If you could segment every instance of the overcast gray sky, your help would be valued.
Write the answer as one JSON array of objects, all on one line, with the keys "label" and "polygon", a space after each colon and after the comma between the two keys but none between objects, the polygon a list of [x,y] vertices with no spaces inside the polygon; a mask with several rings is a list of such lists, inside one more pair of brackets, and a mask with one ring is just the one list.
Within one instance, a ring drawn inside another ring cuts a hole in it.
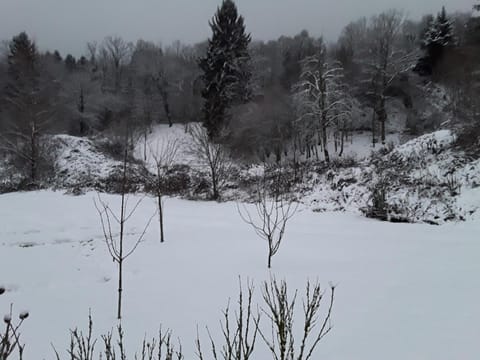
[{"label": "overcast gray sky", "polygon": [[[166,44],[176,40],[191,43],[206,39],[210,34],[208,23],[221,0],[0,0],[0,39],[9,39],[14,35],[25,30],[34,38],[42,49],[59,49],[63,54],[70,52],[77,56],[84,53],[86,41],[100,40],[107,35],[119,35],[130,41],[134,41],[140,38]],[[330,40],[336,39],[345,24],[361,16],[367,16],[394,7],[406,11],[412,19],[427,13],[438,12],[442,5],[446,5],[447,11],[470,11],[475,0],[236,0],[240,12],[246,19],[247,29],[252,33],[253,38],[265,40],[277,38],[281,35],[293,35],[306,28],[312,35],[323,35]]]}]

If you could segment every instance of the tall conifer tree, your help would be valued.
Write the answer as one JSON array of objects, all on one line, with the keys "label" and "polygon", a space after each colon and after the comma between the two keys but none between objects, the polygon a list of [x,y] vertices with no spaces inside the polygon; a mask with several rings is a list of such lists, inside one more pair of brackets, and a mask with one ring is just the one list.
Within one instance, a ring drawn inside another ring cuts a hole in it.
[{"label": "tall conifer tree", "polygon": [[446,47],[451,47],[455,45],[454,29],[452,21],[448,16],[444,6],[441,11],[437,16],[434,21],[431,22],[429,27],[424,36],[423,44],[427,52],[432,68],[434,68],[442,60]]},{"label": "tall conifer tree", "polygon": [[6,130],[0,134],[3,149],[11,154],[20,168],[28,177],[30,181],[34,183],[38,180],[39,168],[44,157],[45,153],[41,143],[41,136],[47,128],[50,122],[52,113],[52,104],[51,99],[56,97],[54,92],[58,85],[42,72],[39,56],[35,43],[23,32],[13,38],[9,45],[8,60],[8,70],[7,83],[3,100],[6,122]]},{"label": "tall conifer tree", "polygon": [[203,112],[205,126],[211,139],[217,138],[224,127],[228,126],[228,110],[233,106],[246,103],[251,100],[252,96],[250,85],[251,75],[250,58],[248,47],[252,37],[246,33],[244,18],[239,15],[235,3],[231,0],[224,0],[210,23],[213,35],[210,39],[206,56],[200,60],[199,65],[203,72],[204,88],[201,94],[205,100]]}]

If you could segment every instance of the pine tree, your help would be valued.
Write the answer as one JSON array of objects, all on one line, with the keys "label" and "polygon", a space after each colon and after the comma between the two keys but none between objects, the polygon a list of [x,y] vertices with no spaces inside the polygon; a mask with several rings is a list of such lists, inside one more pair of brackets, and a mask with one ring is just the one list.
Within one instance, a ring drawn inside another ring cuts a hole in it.
[{"label": "pine tree", "polygon": [[13,38],[9,45],[8,62],[8,79],[3,100],[5,104],[5,114],[7,121],[7,127],[0,139],[0,144],[2,148],[15,158],[18,165],[24,167],[22,170],[27,172],[30,181],[35,182],[38,178],[40,160],[43,156],[41,142],[41,135],[48,125],[50,118],[49,109],[49,100],[52,96],[51,87],[45,84],[53,84],[52,81],[42,81],[38,52],[35,43],[31,41],[26,33],[23,32]]},{"label": "pine tree", "polygon": [[68,54],[65,59],[65,61],[64,59],[65,65],[68,71],[72,71],[71,72],[75,70],[77,66],[77,62],[74,56],[70,54]]},{"label": "pine tree", "polygon": [[9,45],[8,66],[9,82],[7,92],[12,95],[26,87],[30,86],[35,87],[38,75],[38,53],[35,44],[31,41],[26,33],[23,32],[13,38]]},{"label": "pine tree", "polygon": [[251,75],[250,58],[248,47],[252,37],[246,33],[244,18],[238,15],[237,7],[232,0],[224,0],[210,23],[213,35],[210,39],[206,56],[200,60],[199,65],[203,72],[204,88],[201,95],[205,100],[203,112],[205,126],[211,139],[218,137],[222,129],[228,125],[228,110],[233,106],[247,103],[252,97],[250,86]]},{"label": "pine tree", "polygon": [[443,56],[447,47],[451,47],[455,45],[454,29],[452,21],[448,16],[444,6],[441,11],[437,16],[434,21],[432,21],[429,28],[426,32],[423,41],[424,48],[426,49],[429,60],[433,69],[439,63]]}]

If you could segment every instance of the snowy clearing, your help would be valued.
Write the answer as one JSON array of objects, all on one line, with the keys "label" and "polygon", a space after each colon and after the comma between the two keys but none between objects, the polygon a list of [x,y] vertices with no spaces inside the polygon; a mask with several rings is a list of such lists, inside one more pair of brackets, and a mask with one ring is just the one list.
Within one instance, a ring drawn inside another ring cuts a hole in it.
[{"label": "snowy clearing", "polygon": [[[273,261],[272,274],[287,280],[291,291],[297,288],[302,292],[307,279],[318,279],[326,289],[330,282],[338,284],[333,319],[334,329],[319,346],[315,359],[436,359],[477,359],[480,352],[480,308],[477,303],[480,296],[479,221],[474,221],[437,226],[382,223],[351,214],[317,213],[302,209],[288,226],[285,240]],[[94,192],[79,197],[65,196],[61,192],[40,191],[0,195],[0,285],[6,286],[8,292],[0,298],[0,310],[6,313],[13,302],[15,314],[26,308],[31,314],[22,330],[27,359],[54,359],[51,343],[64,354],[69,342],[69,329],[77,326],[85,330],[90,307],[94,318],[94,332],[98,335],[115,327],[116,267],[109,257],[93,202]],[[181,338],[187,360],[194,358],[194,342],[197,324],[201,332],[208,325],[214,337],[218,338],[221,313],[229,298],[235,299],[238,291],[238,276],[255,281],[257,298],[259,302],[261,281],[268,279],[270,274],[266,267],[266,246],[239,217],[234,203],[194,202],[168,198],[166,205],[166,244],[159,244],[157,223],[152,224],[143,243],[125,264],[124,315],[123,323],[130,353],[138,349],[145,334],[156,336],[160,324],[173,330],[174,335]],[[126,230],[137,234],[154,210],[154,202],[147,197]],[[269,359],[265,345],[259,341],[255,359]],[[119,203],[119,196],[103,195],[113,206]]]}]

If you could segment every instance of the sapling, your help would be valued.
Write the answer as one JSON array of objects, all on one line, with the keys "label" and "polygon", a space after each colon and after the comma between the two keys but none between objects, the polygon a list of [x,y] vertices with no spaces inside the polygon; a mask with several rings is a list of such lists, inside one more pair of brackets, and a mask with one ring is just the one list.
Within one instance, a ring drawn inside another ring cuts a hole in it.
[{"label": "sapling", "polygon": [[[118,264],[118,290],[117,313],[117,319],[121,319],[122,298],[123,284],[123,268],[124,262],[137,248],[142,241],[151,222],[155,216],[156,212],[151,216],[140,234],[135,240],[129,249],[126,248],[124,242],[126,233],[125,228],[126,223],[133,215],[144,198],[139,199],[132,208],[128,212],[127,205],[128,200],[127,195],[127,186],[128,178],[127,174],[128,168],[128,127],[127,129],[124,145],[124,152],[122,178],[121,191],[121,201],[120,214],[115,213],[108,204],[98,195],[98,203],[94,200],[95,206],[99,215],[105,242],[109,252],[114,262]],[[112,228],[115,223],[120,229],[117,235]]]},{"label": "sapling", "polygon": [[244,206],[237,205],[238,212],[243,221],[251,226],[259,237],[267,241],[268,245],[268,256],[267,267],[271,269],[272,257],[278,252],[285,233],[287,222],[295,215],[298,205],[281,193],[281,188],[282,174],[278,173],[275,178],[274,188],[271,190],[268,186],[265,180],[258,188],[257,194],[257,198],[255,202],[255,211],[251,212]]}]

